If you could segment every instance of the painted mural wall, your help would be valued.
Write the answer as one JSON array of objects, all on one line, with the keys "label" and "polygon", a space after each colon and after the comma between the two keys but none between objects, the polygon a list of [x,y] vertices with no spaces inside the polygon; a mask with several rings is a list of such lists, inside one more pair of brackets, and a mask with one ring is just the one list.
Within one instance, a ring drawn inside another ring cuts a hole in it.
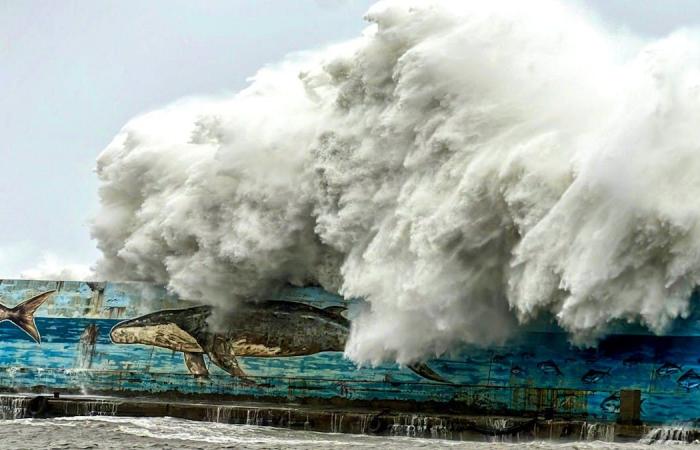
[{"label": "painted mural wall", "polygon": [[402,368],[392,363],[370,368],[358,368],[341,353],[355,309],[361,306],[359,301],[350,302],[317,288],[289,288],[268,301],[235,310],[235,314],[225,314],[175,298],[159,286],[135,283],[57,282],[24,280],[0,280],[0,342],[0,389],[20,391],[60,391],[118,395],[165,394],[228,397],[282,401],[372,401],[376,405],[389,401],[435,402],[445,412],[486,412],[514,414],[550,410],[561,416],[584,416],[600,420],[615,420],[619,412],[621,388],[642,390],[642,419],[649,422],[700,421],[700,328],[697,315],[678,322],[666,336],[655,336],[635,327],[623,326],[593,349],[580,349],[569,344],[565,334],[547,320],[530,326],[501,348],[463,348],[446,357]]}]

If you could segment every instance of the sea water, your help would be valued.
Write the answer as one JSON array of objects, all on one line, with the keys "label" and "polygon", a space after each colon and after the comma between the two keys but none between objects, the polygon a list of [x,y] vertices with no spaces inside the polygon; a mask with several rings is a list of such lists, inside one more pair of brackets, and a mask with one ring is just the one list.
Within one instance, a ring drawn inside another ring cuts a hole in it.
[{"label": "sea water", "polygon": [[[311,448],[418,449],[448,448],[457,449],[514,449],[518,448],[537,449],[651,449],[678,448],[679,442],[667,441],[650,445],[643,442],[636,443],[586,442],[564,443],[536,441],[528,443],[464,442],[443,440],[311,432],[268,427],[198,422],[166,417],[162,418],[143,418],[99,416],[46,419],[27,419],[7,420],[0,422],[0,449],[140,449],[307,449]],[[699,444],[687,444],[687,448],[700,448]]]}]

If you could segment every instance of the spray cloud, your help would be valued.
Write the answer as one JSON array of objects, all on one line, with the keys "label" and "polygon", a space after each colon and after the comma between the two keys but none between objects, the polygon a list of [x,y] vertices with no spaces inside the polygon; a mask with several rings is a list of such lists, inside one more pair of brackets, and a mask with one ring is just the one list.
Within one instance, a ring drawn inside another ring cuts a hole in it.
[{"label": "spray cloud", "polygon": [[378,2],[366,15],[371,26],[355,41],[289,58],[277,66],[260,69],[247,89],[230,98],[184,100],[131,120],[98,158],[102,209],[92,227],[103,256],[96,269],[103,278],[160,281],[187,298],[225,306],[256,298],[285,283],[318,283],[347,297],[363,297],[368,305],[354,324],[345,354],[361,363],[394,360],[405,363],[448,350],[459,342],[487,344],[505,339],[518,323],[548,312],[579,342],[591,342],[604,333],[611,320],[637,321],[660,333],[674,318],[688,314],[690,293],[700,279],[700,176],[700,33],[683,29],[655,42],[609,32],[572,5],[552,1],[516,2],[401,1]]}]

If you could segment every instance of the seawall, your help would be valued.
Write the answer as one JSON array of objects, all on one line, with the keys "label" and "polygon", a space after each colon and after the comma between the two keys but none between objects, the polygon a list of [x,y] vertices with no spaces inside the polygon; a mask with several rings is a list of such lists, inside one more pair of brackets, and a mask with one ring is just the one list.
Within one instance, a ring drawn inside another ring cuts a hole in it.
[{"label": "seawall", "polygon": [[[510,417],[483,415],[427,414],[420,412],[394,412],[386,410],[374,410],[286,404],[234,403],[218,403],[174,400],[166,401],[150,398],[129,398],[78,396],[39,396],[31,394],[2,394],[0,398],[0,417],[5,419],[86,416],[172,417],[198,421],[276,427],[310,431],[432,438],[467,441],[525,442],[535,440],[575,441],[588,440],[599,440],[615,442],[637,441],[653,433],[654,428],[647,425],[590,422],[583,420],[550,419],[542,416],[524,417]],[[700,437],[700,431],[686,429],[674,436],[678,439],[690,442]]]},{"label": "seawall", "polygon": [[[676,322],[665,336],[655,336],[642,329],[623,324],[594,348],[572,347],[563,331],[550,322],[533,323],[503,346],[487,348],[464,347],[444,356],[408,367],[388,362],[374,367],[358,367],[343,356],[343,339],[352,321],[353,308],[361,307],[361,300],[349,301],[315,287],[286,289],[250,311],[244,320],[230,315],[219,317],[226,325],[225,331],[209,329],[208,319],[220,313],[172,296],[161,286],[140,283],[66,282],[31,280],[0,280],[0,303],[9,308],[40,299],[41,304],[35,311],[35,330],[25,330],[31,319],[0,324],[0,392],[18,392],[103,395],[109,397],[158,399],[168,402],[192,401],[216,405],[243,402],[326,410],[349,411],[441,417],[450,416],[504,418],[512,422],[540,417],[564,423],[629,424],[700,423],[700,359],[700,318],[697,314]],[[637,393],[625,406],[623,392]]]}]

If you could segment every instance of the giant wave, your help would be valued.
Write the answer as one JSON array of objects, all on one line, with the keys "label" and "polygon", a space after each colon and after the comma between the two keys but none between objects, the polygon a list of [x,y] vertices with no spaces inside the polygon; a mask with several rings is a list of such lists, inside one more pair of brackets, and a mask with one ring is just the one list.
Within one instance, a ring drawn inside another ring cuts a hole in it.
[{"label": "giant wave", "polygon": [[380,1],[367,13],[368,29],[356,40],[293,56],[254,75],[248,88],[231,97],[187,99],[132,119],[98,158],[101,210],[91,230],[104,256],[96,267],[100,278],[162,282],[183,297],[234,309],[237,302],[260,299],[280,285],[312,283],[367,302],[352,328],[345,354],[360,364],[391,360],[406,363],[445,352],[461,343],[489,344],[504,341],[520,323],[550,313],[577,343],[593,343],[613,321],[637,322],[662,333],[675,318],[688,315],[690,294],[700,279],[700,126],[700,33],[682,29],[659,40],[648,40],[610,31],[583,10],[561,2]]}]

